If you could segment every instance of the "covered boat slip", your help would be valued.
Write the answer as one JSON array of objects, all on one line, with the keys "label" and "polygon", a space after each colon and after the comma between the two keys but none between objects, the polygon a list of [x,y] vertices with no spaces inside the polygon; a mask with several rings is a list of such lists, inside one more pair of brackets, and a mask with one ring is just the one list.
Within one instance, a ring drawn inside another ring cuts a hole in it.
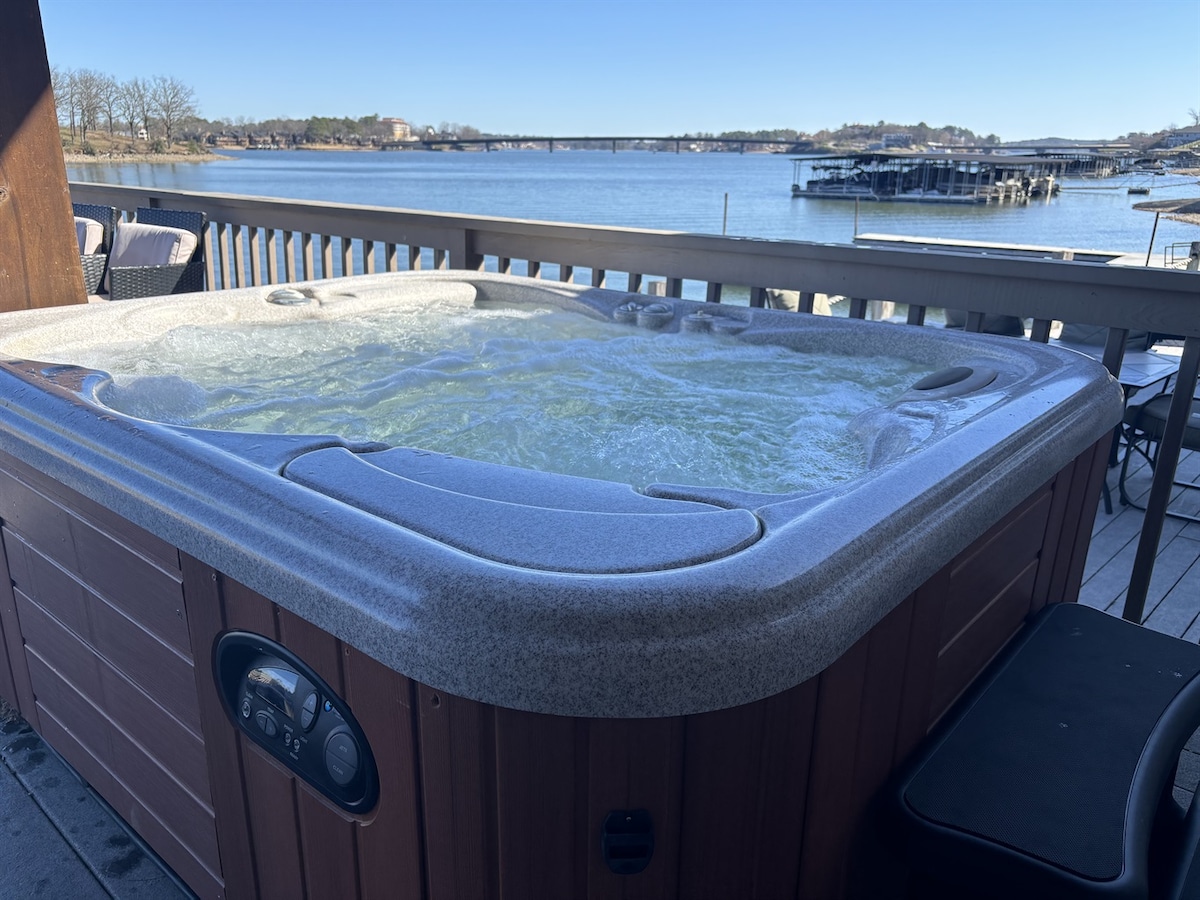
[{"label": "covered boat slip", "polygon": [[1064,169],[1066,161],[1050,158],[992,154],[866,152],[837,156],[793,158],[792,197],[971,204],[1023,200],[1048,195],[1057,190],[1056,178]]}]

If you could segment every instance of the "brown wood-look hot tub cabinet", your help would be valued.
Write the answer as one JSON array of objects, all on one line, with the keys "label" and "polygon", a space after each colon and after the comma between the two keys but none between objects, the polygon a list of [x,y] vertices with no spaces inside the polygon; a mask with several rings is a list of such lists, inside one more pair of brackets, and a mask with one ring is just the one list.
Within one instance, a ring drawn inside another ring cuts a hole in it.
[{"label": "brown wood-look hot tub cabinet", "polygon": [[[915,744],[1033,610],[1076,596],[1107,451],[1107,436],[1075,459],[917,589],[819,675],[767,699],[709,713],[652,719],[600,719],[520,712],[453,696],[410,680],[11,456],[0,454],[0,512],[5,571],[0,579],[0,691],[202,897],[565,898],[885,897],[902,885],[903,874],[874,830],[871,799]],[[364,817],[345,813],[312,791],[234,728],[220,705],[209,662],[215,638],[232,628],[276,638],[314,668],[348,702],[373,748],[380,776],[379,803]],[[601,857],[600,828],[610,810],[647,810],[653,823],[654,853],[640,875],[613,875]]]}]

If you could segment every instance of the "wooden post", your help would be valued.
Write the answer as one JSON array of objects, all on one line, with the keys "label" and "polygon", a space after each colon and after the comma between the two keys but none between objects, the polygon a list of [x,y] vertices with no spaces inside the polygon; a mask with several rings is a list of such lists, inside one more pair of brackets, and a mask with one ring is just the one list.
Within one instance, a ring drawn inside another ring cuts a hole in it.
[{"label": "wooden post", "polygon": [[6,0],[0,13],[0,312],[86,302],[82,273],[39,8],[36,0]]}]

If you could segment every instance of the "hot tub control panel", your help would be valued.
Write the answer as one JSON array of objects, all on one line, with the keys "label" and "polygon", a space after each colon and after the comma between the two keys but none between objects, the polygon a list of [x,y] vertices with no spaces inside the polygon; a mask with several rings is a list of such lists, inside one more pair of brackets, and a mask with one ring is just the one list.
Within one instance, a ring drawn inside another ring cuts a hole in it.
[{"label": "hot tub control panel", "polygon": [[378,779],[371,747],[347,705],[318,674],[286,648],[262,636],[247,632],[228,632],[215,643],[213,659],[216,682],[228,714],[235,725],[299,777],[346,810],[359,813],[370,811],[378,798]]}]

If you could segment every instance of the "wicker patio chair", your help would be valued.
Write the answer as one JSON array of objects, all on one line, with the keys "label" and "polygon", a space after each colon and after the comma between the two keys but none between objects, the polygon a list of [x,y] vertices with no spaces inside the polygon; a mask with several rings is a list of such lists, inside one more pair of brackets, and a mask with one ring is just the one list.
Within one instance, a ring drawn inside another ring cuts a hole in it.
[{"label": "wicker patio chair", "polygon": [[203,238],[207,224],[207,216],[204,212],[139,207],[136,212],[136,223],[182,229],[196,236],[196,245],[189,261],[164,265],[110,266],[108,276],[109,300],[116,300],[201,291],[205,289],[205,263]]},{"label": "wicker patio chair", "polygon": [[84,276],[85,294],[95,294],[99,292],[112,244],[118,217],[117,209],[113,207],[92,204],[72,203],[74,216],[93,220],[100,223],[103,228],[103,238],[100,246],[95,253],[81,253],[80,258]]}]

